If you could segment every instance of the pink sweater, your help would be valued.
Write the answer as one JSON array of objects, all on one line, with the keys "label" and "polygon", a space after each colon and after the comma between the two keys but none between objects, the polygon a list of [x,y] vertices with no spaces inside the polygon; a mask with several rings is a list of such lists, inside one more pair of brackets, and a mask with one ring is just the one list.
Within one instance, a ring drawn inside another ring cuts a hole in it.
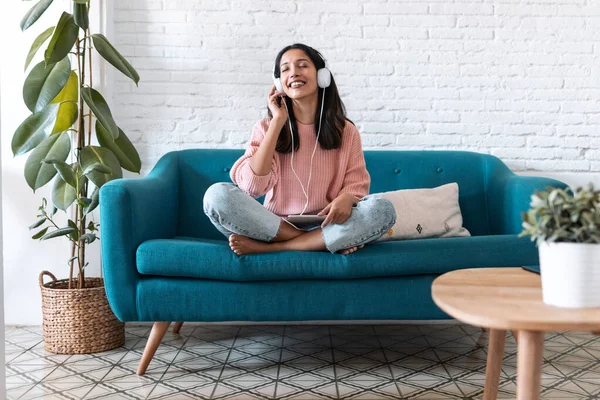
[{"label": "pink sweater", "polygon": [[[339,149],[324,150],[318,145],[313,160],[311,184],[308,189],[309,203],[304,214],[317,214],[341,193],[350,193],[360,199],[369,193],[370,179],[366,166],[359,132],[353,124],[347,121],[342,134],[342,145]],[[304,207],[306,198],[290,165],[291,153],[281,154],[275,151],[270,173],[263,176],[256,175],[250,165],[250,159],[256,152],[268,129],[270,120],[265,118],[254,125],[251,137],[244,155],[234,163],[230,173],[231,180],[252,197],[256,198],[266,194],[264,205],[267,209],[280,216],[286,216],[290,214],[300,214]],[[294,154],[294,168],[303,185],[307,189],[311,156],[316,142],[315,124],[307,125],[298,122],[298,131],[300,139],[300,147]]]}]

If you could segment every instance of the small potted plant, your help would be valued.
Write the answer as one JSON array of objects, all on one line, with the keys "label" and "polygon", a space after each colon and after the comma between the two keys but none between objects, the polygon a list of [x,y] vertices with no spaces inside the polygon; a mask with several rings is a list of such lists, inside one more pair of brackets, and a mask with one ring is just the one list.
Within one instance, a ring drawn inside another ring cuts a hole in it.
[{"label": "small potted plant", "polygon": [[561,307],[600,307],[600,190],[595,190],[591,183],[588,189],[578,188],[573,192],[571,188],[564,189],[549,187],[544,191],[537,191],[532,195],[531,208],[527,213],[522,213],[523,229],[519,236],[530,235],[532,241],[536,241],[539,251],[543,296],[544,303]]}]

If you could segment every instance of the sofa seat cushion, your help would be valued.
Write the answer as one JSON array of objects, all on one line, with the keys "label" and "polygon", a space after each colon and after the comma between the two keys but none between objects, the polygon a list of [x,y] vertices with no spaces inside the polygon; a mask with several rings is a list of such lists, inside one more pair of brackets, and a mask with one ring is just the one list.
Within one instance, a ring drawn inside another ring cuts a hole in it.
[{"label": "sofa seat cushion", "polygon": [[429,274],[439,274],[458,269],[478,267],[496,267],[538,264],[538,252],[534,244],[526,237],[519,238],[515,235],[499,235],[495,236],[483,236],[439,238],[371,243],[351,255],[332,254],[325,252],[308,252],[292,251],[252,255],[236,256],[229,247],[227,241],[219,240],[184,238],[148,240],[138,247],[136,257],[138,273],[148,275],[238,281],[292,280],[299,279],[353,279],[377,277]]}]

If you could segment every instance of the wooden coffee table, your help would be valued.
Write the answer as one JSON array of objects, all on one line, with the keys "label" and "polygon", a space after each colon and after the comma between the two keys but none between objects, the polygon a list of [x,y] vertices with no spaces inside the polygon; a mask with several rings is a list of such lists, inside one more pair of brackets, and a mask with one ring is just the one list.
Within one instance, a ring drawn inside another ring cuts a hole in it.
[{"label": "wooden coffee table", "polygon": [[576,309],[561,308],[545,305],[542,300],[541,279],[539,275],[519,268],[482,268],[452,271],[435,279],[432,286],[432,296],[434,301],[444,312],[465,323],[490,329],[484,399],[489,400],[496,398],[505,344],[506,330],[513,330],[518,337],[517,382],[517,399],[523,400],[539,399],[544,335],[545,331],[563,331],[570,330],[599,332],[600,328],[600,308]]}]

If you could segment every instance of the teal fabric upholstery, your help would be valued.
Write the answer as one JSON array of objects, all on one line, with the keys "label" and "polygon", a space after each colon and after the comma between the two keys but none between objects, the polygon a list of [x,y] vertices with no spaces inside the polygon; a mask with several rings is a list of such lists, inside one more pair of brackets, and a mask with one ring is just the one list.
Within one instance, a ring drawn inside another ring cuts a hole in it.
[{"label": "teal fabric upholstery", "polygon": [[431,284],[438,275],[416,275],[396,277],[344,280],[300,280],[272,281],[245,283],[224,281],[177,278],[165,279],[150,277],[141,281],[138,288],[140,320],[145,321],[289,321],[338,320],[408,320],[449,318],[433,302],[430,293]]},{"label": "teal fabric upholstery", "polygon": [[430,188],[452,182],[458,182],[460,204],[465,226],[473,237],[374,243],[355,253],[346,256],[321,252],[287,252],[237,257],[228,247],[226,238],[214,228],[202,211],[202,199],[207,188],[214,183],[228,181],[230,167],[244,152],[240,149],[196,149],[168,153],[160,160],[148,176],[140,179],[122,179],[109,182],[100,190],[103,269],[108,300],[116,315],[121,321],[263,321],[419,319],[447,318],[431,301],[430,284],[439,274],[460,268],[534,265],[538,263],[537,249],[529,239],[516,237],[521,229],[520,212],[528,209],[531,193],[548,186],[567,187],[564,183],[546,178],[517,176],[497,157],[471,152],[449,151],[365,151],[365,159],[372,179],[371,193],[413,188]]},{"label": "teal fabric upholstery", "polygon": [[519,238],[515,235],[495,235],[489,236],[441,238],[384,242],[370,244],[351,257],[332,257],[324,252],[305,252],[293,251],[236,257],[225,240],[181,238],[152,240],[144,242],[139,246],[136,257],[138,272],[144,275],[155,275],[236,281],[255,281],[305,279],[353,279],[377,277],[428,274],[441,274],[452,270],[484,266],[489,267],[518,266],[537,262],[537,249],[529,244],[529,238]]},{"label": "teal fabric upholstery", "polygon": [[102,233],[101,239],[102,251],[102,261],[106,291],[109,302],[116,316],[122,321],[138,321],[137,287],[140,282],[140,276],[136,268],[135,252],[138,246],[148,240],[172,237],[176,235],[179,195],[178,158],[176,153],[170,153],[163,157],[148,176],[143,179],[124,179],[112,181],[104,185],[100,191],[101,214],[100,218]]}]

